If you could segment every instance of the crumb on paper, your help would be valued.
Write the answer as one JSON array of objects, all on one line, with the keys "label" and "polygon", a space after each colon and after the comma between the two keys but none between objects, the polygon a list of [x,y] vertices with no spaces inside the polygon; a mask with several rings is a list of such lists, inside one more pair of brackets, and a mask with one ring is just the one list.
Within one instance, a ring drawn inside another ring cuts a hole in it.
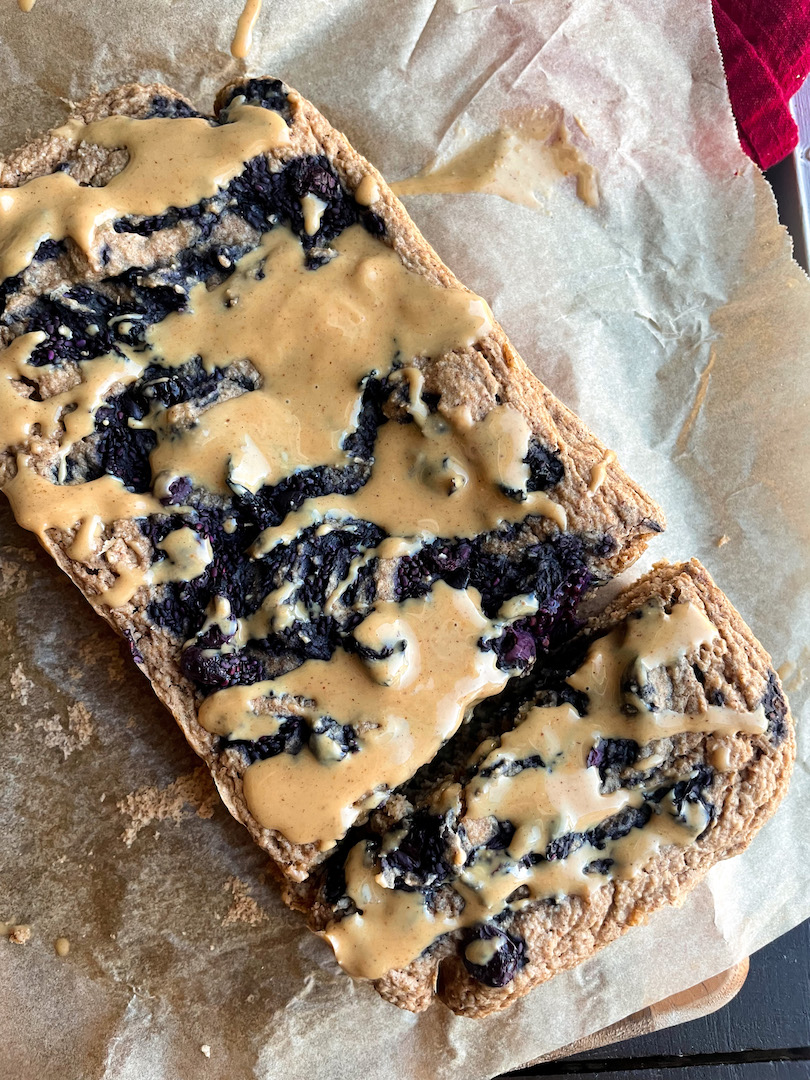
[{"label": "crumb on paper", "polygon": [[66,729],[59,714],[37,720],[35,726],[45,732],[44,743],[46,747],[60,749],[66,760],[73,752],[86,746],[94,732],[91,712],[83,703],[78,702],[68,707],[67,725]]},{"label": "crumb on paper", "polygon": [[206,1058],[210,1058],[211,1054],[211,1047],[207,1044],[203,1044],[200,1048],[202,1053]]},{"label": "crumb on paper", "polygon": [[66,957],[70,950],[70,940],[64,937],[58,937],[54,943],[54,950],[59,957]]},{"label": "crumb on paper", "polygon": [[730,541],[731,538],[728,535],[724,534],[718,538],[716,544],[718,548],[723,546]]},{"label": "crumb on paper", "polygon": [[68,730],[76,737],[79,749],[88,743],[93,733],[92,714],[83,703],[78,702],[68,707]]},{"label": "crumb on paper", "polygon": [[211,818],[218,800],[218,794],[208,771],[203,765],[180,777],[162,789],[155,786],[144,788],[131,793],[116,803],[121,814],[129,817],[131,821],[120,837],[129,848],[141,830],[156,821],[171,820],[178,824],[186,812],[195,812],[200,818]]},{"label": "crumb on paper", "polygon": [[0,551],[0,597],[24,591],[29,581],[29,575],[22,563],[32,563],[36,557],[34,553],[25,549],[5,548]]},{"label": "crumb on paper", "polygon": [[30,694],[35,685],[33,681],[25,676],[22,663],[18,663],[10,678],[12,700],[16,701],[24,707],[28,704]]},{"label": "crumb on paper", "polygon": [[267,914],[250,894],[248,884],[239,878],[232,875],[224,886],[224,890],[230,890],[233,897],[232,903],[222,921],[223,927],[240,922],[255,926],[267,920]]},{"label": "crumb on paper", "polygon": [[32,934],[31,927],[25,924],[11,924],[6,927],[7,938],[10,943],[21,945],[25,945],[30,939]]}]

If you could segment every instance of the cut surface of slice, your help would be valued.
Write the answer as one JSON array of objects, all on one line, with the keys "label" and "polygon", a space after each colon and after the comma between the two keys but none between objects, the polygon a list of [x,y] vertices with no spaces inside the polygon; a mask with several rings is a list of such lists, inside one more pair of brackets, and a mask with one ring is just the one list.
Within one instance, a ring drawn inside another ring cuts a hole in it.
[{"label": "cut surface of slice", "polygon": [[665,904],[679,901],[714,863],[744,849],[784,795],[796,750],[788,706],[769,658],[704,569],[696,561],[676,566],[661,564],[618,599],[610,609],[524,681],[519,696],[469,757],[428,788],[412,792],[376,819],[351,848],[335,854],[323,873],[319,893],[304,903],[314,927],[326,934],[342,966],[355,976],[373,979],[385,998],[414,1011],[427,1007],[436,992],[456,1013],[476,1017],[501,1009],[541,982],[584,959]]}]

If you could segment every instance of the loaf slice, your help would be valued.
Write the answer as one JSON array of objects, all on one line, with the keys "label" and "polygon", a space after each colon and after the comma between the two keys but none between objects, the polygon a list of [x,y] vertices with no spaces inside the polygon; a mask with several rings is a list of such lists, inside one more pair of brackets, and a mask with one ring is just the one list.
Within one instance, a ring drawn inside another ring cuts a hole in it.
[{"label": "loaf slice", "polygon": [[[335,854],[323,870],[317,893],[288,889],[288,901],[307,910],[311,925],[332,940],[339,960],[352,974],[373,978],[381,996],[403,1008],[421,1012],[437,997],[460,1015],[480,1018],[510,1005],[533,987],[584,960],[666,904],[680,903],[714,863],[742,852],[784,796],[796,751],[789,708],[769,657],[703,567],[695,560],[681,565],[658,564],[514,691],[519,697],[487,723],[481,745],[463,763],[409,801],[401,796],[376,817],[350,850]],[[411,951],[411,963],[394,963]]]},{"label": "loaf slice", "polygon": [[[0,161],[0,442],[0,478],[21,524],[32,530],[97,610],[129,643],[133,656],[211,771],[224,802],[287,877],[303,881],[351,827],[359,826],[448,741],[480,700],[497,694],[575,630],[581,596],[631,564],[663,525],[661,510],[629,479],[599,440],[533,377],[481,300],[465,289],[432,251],[380,176],[308,102],[275,79],[255,79],[226,86],[210,119],[166,86],[127,85],[79,104],[69,122]],[[418,699],[425,730],[407,727],[417,651],[447,683],[443,713],[423,678]],[[340,801],[327,791],[316,827],[310,794],[355,769]],[[337,694],[336,684],[370,686],[360,707]],[[385,686],[403,685],[387,726]],[[384,744],[395,727],[400,736],[389,754]]]}]

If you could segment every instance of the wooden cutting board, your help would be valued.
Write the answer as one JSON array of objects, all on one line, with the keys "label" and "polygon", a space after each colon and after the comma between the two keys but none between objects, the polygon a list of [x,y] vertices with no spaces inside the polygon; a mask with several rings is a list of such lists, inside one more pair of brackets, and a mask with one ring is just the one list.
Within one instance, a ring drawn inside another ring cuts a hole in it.
[{"label": "wooden cutting board", "polygon": [[522,1068],[592,1050],[609,1044],[644,1035],[672,1026],[690,1021],[717,1011],[733,999],[742,987],[748,974],[749,960],[746,958],[737,965],[695,986],[645,1008],[576,1042],[561,1048],[553,1053],[525,1063]]}]

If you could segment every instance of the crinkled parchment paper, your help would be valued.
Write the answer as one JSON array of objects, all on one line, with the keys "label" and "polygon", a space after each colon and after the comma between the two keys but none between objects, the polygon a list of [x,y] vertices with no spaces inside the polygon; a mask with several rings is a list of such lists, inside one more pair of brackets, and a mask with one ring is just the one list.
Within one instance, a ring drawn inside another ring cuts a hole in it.
[{"label": "crinkled parchment paper", "polygon": [[[517,1066],[720,971],[810,914],[807,705],[808,635],[808,344],[810,285],[795,264],[764,179],[738,149],[708,5],[689,0],[477,0],[265,0],[249,68],[281,76],[313,100],[386,175],[395,180],[458,148],[461,140],[495,129],[507,111],[546,106],[562,109],[576,145],[600,173],[601,205],[593,210],[577,199],[571,177],[550,185],[533,211],[490,195],[414,196],[407,205],[425,235],[462,279],[483,294],[532,368],[614,448],[631,474],[664,503],[671,524],[651,555],[702,558],[785,671],[803,751],[788,798],[745,855],[716,868],[682,908],[665,910],[582,966],[541,987],[505,1015],[478,1022],[455,1018],[440,1005],[418,1018],[398,1011],[340,973],[328,948],[284,909],[264,874],[264,858],[213,798],[210,784],[141,676],[121,659],[116,640],[27,535],[2,511],[3,776],[0,809],[0,920],[30,924],[33,936],[25,946],[0,940],[0,1073],[23,1080],[184,1080],[188,1078],[481,1078]],[[217,86],[241,70],[227,50],[241,4],[236,0],[39,0],[30,16],[5,0],[0,14],[0,147],[65,117],[57,97],[80,98],[95,84],[161,79],[207,107]],[[68,957],[56,957],[52,942],[63,935],[72,942]]]}]

